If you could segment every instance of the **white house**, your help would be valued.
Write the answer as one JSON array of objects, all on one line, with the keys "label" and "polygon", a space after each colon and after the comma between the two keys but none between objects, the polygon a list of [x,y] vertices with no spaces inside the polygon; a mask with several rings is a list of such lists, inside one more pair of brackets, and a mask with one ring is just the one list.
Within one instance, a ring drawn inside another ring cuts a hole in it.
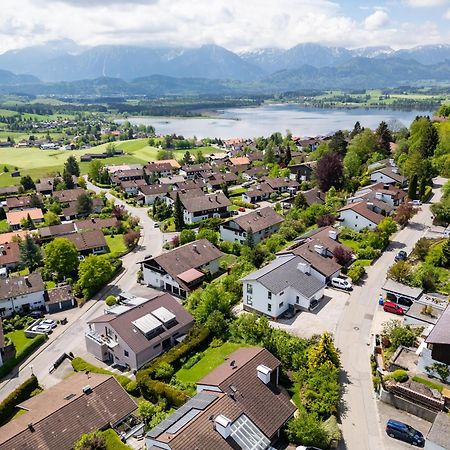
[{"label": "white house", "polygon": [[188,197],[186,196],[180,197],[183,207],[184,222],[187,224],[192,224],[206,219],[215,218],[222,218],[229,215],[228,208],[231,204],[230,200],[221,192],[216,194],[203,195],[199,197]]},{"label": "white house", "polygon": [[345,206],[339,210],[341,225],[352,229],[356,231],[359,231],[365,228],[374,230],[377,226],[384,218],[384,216],[378,213],[373,210],[373,204],[369,202],[355,202]]},{"label": "white house", "polygon": [[140,186],[139,193],[143,196],[145,205],[151,205],[155,202],[157,198],[163,199],[170,190],[169,185],[153,184],[155,185],[150,185]]},{"label": "white house", "polygon": [[279,229],[280,225],[284,221],[283,217],[276,213],[272,207],[266,207],[235,218],[222,224],[220,227],[220,231],[221,239],[225,241],[244,243],[248,232],[251,230],[253,234],[254,243],[257,244],[263,239],[268,237]]},{"label": "white house", "polygon": [[32,310],[41,309],[45,304],[45,287],[40,273],[31,273],[30,275],[4,279],[0,279],[0,316],[5,317],[10,316],[17,312],[28,312]]},{"label": "white house", "polygon": [[144,261],[142,265],[144,283],[148,285],[171,293],[182,298],[186,298],[187,294],[200,286],[205,279],[207,275],[215,275],[219,270],[219,259],[223,254],[211,243],[205,239],[202,239],[183,245],[170,251]]},{"label": "white house", "polygon": [[400,186],[404,187],[406,183],[406,177],[402,176],[399,172],[397,167],[383,167],[385,168],[378,169],[374,171],[370,174],[371,181],[375,183],[400,184]]},{"label": "white house", "polygon": [[310,265],[301,257],[294,255],[283,255],[261,269],[250,274],[243,278],[243,305],[245,310],[253,311],[264,314],[273,318],[277,318],[283,314],[289,309],[300,310],[309,310],[315,307],[324,294],[325,283],[318,278],[312,273]]}]

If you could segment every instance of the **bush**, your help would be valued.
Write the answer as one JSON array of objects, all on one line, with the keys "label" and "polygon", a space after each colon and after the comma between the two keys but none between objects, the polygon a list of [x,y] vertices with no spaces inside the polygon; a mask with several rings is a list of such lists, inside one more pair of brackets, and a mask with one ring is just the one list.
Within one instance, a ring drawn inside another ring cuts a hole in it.
[{"label": "bush", "polygon": [[105,300],[105,304],[110,307],[115,305],[117,304],[117,300],[115,296],[111,295],[109,295]]},{"label": "bush", "polygon": [[394,371],[385,377],[385,380],[389,380],[391,379],[397,382],[403,383],[404,382],[408,381],[409,378],[408,375],[407,371],[398,369]]},{"label": "bush", "polygon": [[1,426],[8,422],[14,415],[16,411],[16,406],[21,403],[30,398],[35,390],[39,388],[39,384],[36,376],[32,375],[32,376],[19,386],[0,403],[0,426]]},{"label": "bush", "polygon": [[187,362],[183,364],[182,368],[185,369],[189,369],[191,368],[204,357],[204,352],[198,352],[186,361]]},{"label": "bush", "polygon": [[432,187],[430,186],[426,186],[425,191],[421,198],[421,202],[426,202],[430,197],[432,193]]},{"label": "bush", "polygon": [[287,425],[286,431],[289,441],[297,445],[312,446],[323,448],[328,447],[328,441],[329,443],[328,435],[323,426],[323,423],[313,414],[309,414],[304,411],[300,411],[300,414],[295,418],[290,420]]},{"label": "bush", "polygon": [[357,283],[363,276],[365,274],[365,270],[363,266],[353,264],[350,268],[347,273],[347,276],[351,279],[353,283]]},{"label": "bush", "polygon": [[154,373],[154,377],[161,380],[165,381],[169,381],[172,376],[173,376],[174,370],[172,366],[168,363],[166,362],[162,362],[157,368]]},{"label": "bush", "polygon": [[357,255],[359,259],[368,259],[372,260],[380,256],[380,250],[372,248],[371,246],[368,246],[363,248],[359,248],[357,251]]}]

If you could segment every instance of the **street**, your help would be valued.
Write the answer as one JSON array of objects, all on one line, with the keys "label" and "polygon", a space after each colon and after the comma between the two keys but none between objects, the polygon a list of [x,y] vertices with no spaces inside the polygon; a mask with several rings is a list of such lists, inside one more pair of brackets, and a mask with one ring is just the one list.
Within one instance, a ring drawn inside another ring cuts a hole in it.
[{"label": "street", "polygon": [[[391,445],[385,441],[381,434],[384,424],[379,423],[375,396],[373,388],[371,370],[369,362],[371,346],[374,332],[372,324],[377,308],[377,301],[386,277],[387,271],[394,261],[394,256],[399,249],[404,249],[409,253],[418,239],[424,235],[432,223],[430,208],[430,204],[424,204],[421,209],[413,218],[410,224],[395,235],[390,245],[373,266],[367,268],[367,277],[360,287],[356,285],[345,306],[335,334],[336,343],[341,352],[343,394],[340,408],[344,441],[341,448],[353,450],[391,449]],[[436,203],[441,197],[441,186],[447,181],[442,178],[435,179],[434,195],[431,201]]]},{"label": "street", "polygon": [[[107,199],[114,199],[115,203],[124,205],[128,212],[140,220],[141,230],[141,236],[138,244],[135,249],[122,258],[123,270],[102,291],[80,308],[75,309],[64,312],[63,316],[67,316],[69,322],[66,326],[59,325],[48,341],[10,373],[0,384],[0,401],[4,398],[28,378],[32,372],[38,377],[40,384],[48,388],[61,380],[49,373],[49,369],[61,354],[71,352],[75,355],[85,353],[85,340],[84,335],[87,321],[103,313],[105,304],[101,300],[110,294],[115,295],[122,291],[131,291],[136,287],[137,273],[139,269],[139,261],[149,254],[156,255],[161,253],[164,240],[162,232],[154,227],[154,222],[147,216],[147,208],[141,208],[133,207],[106,192]],[[87,188],[98,193],[104,190],[98,188],[89,182]]]}]

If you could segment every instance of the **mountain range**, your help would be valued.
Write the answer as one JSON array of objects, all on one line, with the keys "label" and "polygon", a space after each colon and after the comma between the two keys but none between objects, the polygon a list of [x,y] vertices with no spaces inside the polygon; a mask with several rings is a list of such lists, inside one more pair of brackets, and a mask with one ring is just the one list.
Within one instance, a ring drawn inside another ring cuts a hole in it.
[{"label": "mountain range", "polygon": [[450,45],[440,45],[416,47],[411,49],[397,50],[385,46],[348,49],[308,43],[298,45],[286,50],[274,48],[255,50],[238,54],[216,45],[205,45],[198,48],[160,48],[129,46],[99,46],[90,48],[82,47],[69,40],[50,42],[46,44],[7,52],[0,55],[0,92],[18,92],[35,94],[82,95],[132,95],[196,94],[271,93],[307,89],[360,89],[378,87],[389,87],[422,82],[448,82],[450,78]]}]

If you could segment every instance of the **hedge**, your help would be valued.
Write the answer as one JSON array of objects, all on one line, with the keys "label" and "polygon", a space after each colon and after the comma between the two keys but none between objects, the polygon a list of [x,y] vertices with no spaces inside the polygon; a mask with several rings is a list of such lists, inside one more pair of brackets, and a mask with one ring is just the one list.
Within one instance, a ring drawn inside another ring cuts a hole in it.
[{"label": "hedge", "polygon": [[166,399],[169,406],[174,406],[179,407],[187,401],[188,397],[185,393],[178,389],[161,381],[155,380],[141,376],[138,381],[139,386],[142,394],[146,399],[155,403],[156,403],[163,398]]},{"label": "hedge", "polygon": [[421,198],[421,202],[426,202],[430,197],[432,193],[432,187],[430,186],[426,186],[425,191]]},{"label": "hedge", "polygon": [[232,204],[237,206],[242,207],[249,209],[257,209],[258,207],[259,206],[251,203],[243,202],[245,201],[241,200],[232,198],[231,200]]},{"label": "hedge", "polygon": [[139,395],[137,385],[134,381],[123,375],[113,373],[106,369],[100,368],[92,364],[91,364],[79,357],[75,357],[71,363],[73,368],[76,372],[85,371],[102,374],[115,376],[114,377],[128,393],[134,395]]},{"label": "hedge", "polygon": [[0,426],[1,426],[8,422],[15,415],[16,411],[16,406],[24,401],[29,399],[34,391],[39,388],[39,384],[37,379],[35,375],[33,375],[23,383],[4,399],[0,404]]},{"label": "hedge", "polygon": [[42,344],[46,341],[48,335],[40,334],[34,338],[30,345],[24,348],[19,352],[15,354],[15,356],[7,360],[0,368],[0,378],[6,376],[13,368],[24,360],[30,355]]}]

